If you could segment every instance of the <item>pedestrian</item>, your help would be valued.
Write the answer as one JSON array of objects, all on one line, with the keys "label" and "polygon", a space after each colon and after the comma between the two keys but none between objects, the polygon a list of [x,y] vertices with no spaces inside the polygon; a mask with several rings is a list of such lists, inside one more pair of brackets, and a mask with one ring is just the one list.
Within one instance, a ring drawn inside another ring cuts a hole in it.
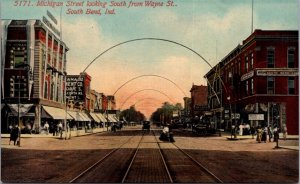
[{"label": "pedestrian", "polygon": [[63,127],[61,122],[59,122],[58,127],[58,132],[62,137],[62,129]]},{"label": "pedestrian", "polygon": [[273,138],[273,134],[272,130],[270,126],[268,126],[267,129],[269,140],[270,143],[272,139]]},{"label": "pedestrian", "polygon": [[46,121],[44,125],[44,129],[45,129],[47,136],[49,132],[49,125],[47,121]]},{"label": "pedestrian", "polygon": [[53,122],[53,136],[56,136],[57,134],[57,124]]},{"label": "pedestrian", "polygon": [[10,142],[13,141],[14,141],[14,145],[15,145],[17,140],[19,136],[19,129],[17,125],[15,125],[12,129],[10,135],[10,139],[9,144],[10,146]]},{"label": "pedestrian", "polygon": [[284,124],[282,131],[283,135],[283,139],[286,140],[287,132],[287,128]]},{"label": "pedestrian", "polygon": [[250,128],[250,132],[252,136],[252,139],[254,139],[255,131],[255,129],[252,125]]},{"label": "pedestrian", "polygon": [[279,139],[279,134],[278,129],[276,126],[273,131],[274,137],[274,142],[277,142]]},{"label": "pedestrian", "polygon": [[262,141],[266,143],[267,137],[267,127],[266,127],[262,129],[262,136],[261,141]]},{"label": "pedestrian", "polygon": [[257,129],[257,139],[258,143],[261,143],[262,139],[262,130],[260,126],[258,126]]}]

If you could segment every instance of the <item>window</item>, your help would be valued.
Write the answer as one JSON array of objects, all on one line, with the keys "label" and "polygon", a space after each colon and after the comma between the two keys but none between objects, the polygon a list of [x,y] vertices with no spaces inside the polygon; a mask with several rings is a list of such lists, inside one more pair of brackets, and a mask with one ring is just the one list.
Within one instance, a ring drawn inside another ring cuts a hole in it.
[{"label": "window", "polygon": [[249,86],[248,88],[249,83],[250,82],[246,81],[246,87],[245,85],[246,89],[246,94],[250,93],[249,92]]},{"label": "window", "polygon": [[254,58],[253,57],[253,52],[251,55],[250,65],[250,69],[253,69]]},{"label": "window", "polygon": [[245,72],[248,72],[248,57],[246,57],[245,60]]},{"label": "window", "polygon": [[44,99],[47,99],[48,97],[48,82],[45,82],[44,85]]},{"label": "window", "polygon": [[254,94],[254,79],[251,79],[251,94]]},{"label": "window", "polygon": [[294,77],[288,77],[288,94],[295,94],[295,81],[294,83],[295,79]]},{"label": "window", "polygon": [[270,68],[274,68],[275,66],[275,53],[274,48],[271,48],[267,50],[267,67]]},{"label": "window", "polygon": [[275,81],[274,77],[267,77],[267,94],[274,94],[275,85]]},{"label": "window", "polygon": [[294,68],[295,66],[295,49],[293,48],[289,48],[288,51],[288,68]]}]

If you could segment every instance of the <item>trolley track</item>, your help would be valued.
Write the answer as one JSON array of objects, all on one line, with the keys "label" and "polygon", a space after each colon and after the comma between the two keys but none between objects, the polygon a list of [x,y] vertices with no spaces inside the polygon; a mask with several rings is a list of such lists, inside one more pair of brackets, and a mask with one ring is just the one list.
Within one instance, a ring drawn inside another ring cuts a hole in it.
[{"label": "trolley track", "polygon": [[[159,141],[155,133],[152,129],[151,133],[145,134],[145,132],[138,136],[133,136],[123,143],[117,148],[111,151],[77,176],[72,179],[69,183],[89,183],[93,182],[104,183],[110,182],[117,183],[132,183],[136,182],[145,183],[171,183],[175,182],[182,183],[198,182],[213,183],[224,183],[219,178],[210,171],[202,164],[174,143],[164,142]],[[133,142],[130,147],[122,148],[132,140]]]},{"label": "trolley track", "polygon": [[[121,159],[127,160],[131,159],[129,158],[133,151],[131,149],[127,149],[121,148],[128,143],[137,136],[133,135],[126,141],[119,146],[108,153],[103,157],[86,169],[80,173],[75,177],[71,180],[70,179],[69,183],[77,183],[84,182],[82,183],[91,182],[119,182],[120,180],[119,176],[122,172],[125,169],[119,169],[125,167],[126,169],[127,162],[124,162],[120,165],[116,165],[116,158]],[[105,172],[105,171],[106,170],[113,170],[120,173]],[[102,174],[96,174],[99,169],[104,171],[104,172],[99,172]],[[119,155],[117,156],[119,157],[114,157],[115,154]],[[115,169],[114,166],[118,166]],[[122,157],[119,156],[121,155]]]},{"label": "trolley track", "polygon": [[[160,143],[157,141],[158,144],[168,144],[170,145],[166,148],[161,148],[161,146],[159,146],[160,152],[162,152],[162,158],[163,156],[166,164],[166,165],[169,169],[174,182],[190,183],[193,182],[203,182],[207,183],[211,182],[222,183],[224,182],[220,179],[214,174],[206,167],[198,161],[185,151],[179,147],[174,143]],[[156,137],[155,133],[153,132],[154,136]]]}]

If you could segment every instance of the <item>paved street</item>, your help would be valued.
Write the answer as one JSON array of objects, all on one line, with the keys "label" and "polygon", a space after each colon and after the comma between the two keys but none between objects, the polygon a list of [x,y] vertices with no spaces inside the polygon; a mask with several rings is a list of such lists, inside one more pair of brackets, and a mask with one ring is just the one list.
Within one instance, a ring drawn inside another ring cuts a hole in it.
[{"label": "paved street", "polygon": [[[141,127],[139,126],[128,127],[115,133],[111,132],[103,132],[85,136],[73,137],[67,140],[52,137],[36,138],[23,138],[21,147],[8,145],[8,138],[1,138],[2,153],[1,172],[3,182],[68,182],[85,168],[87,168],[115,148],[133,136],[135,138],[123,146],[123,155],[127,155],[133,152],[129,150],[134,150],[141,135]],[[235,141],[230,141],[224,136],[220,137],[216,136],[198,137],[187,131],[182,132],[174,131],[175,140],[175,144],[188,153],[198,161],[204,165],[224,182],[298,182],[298,150],[284,149],[274,149],[276,143],[256,143],[254,139],[246,138]],[[170,157],[176,149],[173,144],[160,141],[160,145],[166,158],[167,165],[171,168],[170,170],[178,180],[177,182],[186,181],[202,182],[193,180],[193,172],[189,171],[190,177],[183,179],[177,171],[183,166],[171,166],[176,157]],[[153,134],[145,134],[140,150],[153,150],[158,149],[154,144]],[[116,172],[119,162],[117,157],[109,165],[115,164],[117,167],[109,169],[109,172]],[[107,182],[116,181],[108,178]]]}]

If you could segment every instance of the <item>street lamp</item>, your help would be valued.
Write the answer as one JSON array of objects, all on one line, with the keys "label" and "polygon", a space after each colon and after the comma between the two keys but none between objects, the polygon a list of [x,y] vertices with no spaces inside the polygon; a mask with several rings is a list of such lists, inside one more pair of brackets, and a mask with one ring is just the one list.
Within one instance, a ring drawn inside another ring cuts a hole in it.
[{"label": "street lamp", "polygon": [[[21,98],[20,100],[21,93],[20,95],[21,87],[21,79],[24,79],[24,76],[21,77],[20,71],[19,70],[19,75],[17,76],[18,82],[18,119],[19,133],[18,137],[19,137],[18,145],[20,148],[21,144],[21,133],[22,125],[20,121],[20,112]],[[30,99],[32,88],[33,82],[34,84],[33,77],[32,69],[29,64],[24,64],[21,66],[24,66],[26,68],[28,76],[28,100],[30,100]]]}]

